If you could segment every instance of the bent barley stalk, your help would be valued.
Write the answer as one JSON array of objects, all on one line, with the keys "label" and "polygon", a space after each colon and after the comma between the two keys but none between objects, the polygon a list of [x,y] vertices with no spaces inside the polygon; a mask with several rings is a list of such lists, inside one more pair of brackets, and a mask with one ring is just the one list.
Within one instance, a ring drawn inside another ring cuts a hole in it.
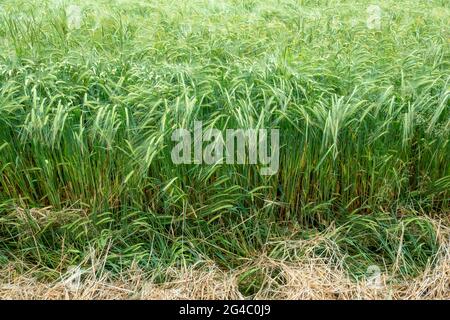
[{"label": "bent barley stalk", "polygon": [[[449,256],[439,254],[448,243],[438,231],[436,220],[448,226],[450,180],[449,33],[450,8],[445,1],[379,1],[380,21],[367,22],[369,1],[221,1],[192,0],[170,4],[163,1],[65,1],[2,0],[0,15],[0,264],[26,273],[31,267],[42,281],[56,280],[71,267],[86,268],[96,259],[102,259],[96,276],[105,271],[115,276],[132,267],[151,272],[152,282],[170,281],[170,270],[187,270],[204,262],[236,276],[236,293],[223,296],[298,297],[276,292],[277,277],[267,271],[272,260],[291,282],[301,281],[289,272],[312,249],[315,256],[342,267],[354,281],[363,281],[367,268],[376,265],[394,281],[427,274]],[[280,133],[279,170],[272,176],[261,175],[262,164],[174,164],[171,159],[172,132],[179,128],[194,129],[194,121],[202,121],[205,128],[228,129],[278,129]],[[310,241],[325,232],[322,242],[309,248],[292,246],[296,241]],[[252,263],[259,256],[268,257],[266,262]]]}]

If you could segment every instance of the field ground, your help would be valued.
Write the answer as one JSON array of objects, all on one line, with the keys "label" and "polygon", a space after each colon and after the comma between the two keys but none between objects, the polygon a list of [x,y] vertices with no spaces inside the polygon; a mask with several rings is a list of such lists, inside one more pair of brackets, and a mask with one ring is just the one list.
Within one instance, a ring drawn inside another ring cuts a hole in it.
[{"label": "field ground", "polygon": [[[252,298],[257,299],[417,299],[450,299],[449,289],[450,269],[449,228],[436,223],[442,241],[441,246],[433,262],[414,278],[406,278],[392,277],[393,269],[381,274],[379,283],[372,283],[369,278],[354,282],[340,263],[343,259],[339,252],[334,252],[336,259],[328,259],[314,255],[314,249],[321,242],[327,242],[327,235],[333,231],[329,230],[311,240],[286,244],[299,250],[304,249],[306,255],[294,262],[273,259],[264,254],[237,269],[225,271],[212,262],[206,262],[198,266],[181,269],[171,268],[164,270],[166,280],[162,283],[155,281],[154,272],[146,272],[135,265],[116,276],[104,270],[105,259],[94,254],[85,262],[86,269],[70,269],[64,273],[55,281],[40,281],[35,278],[35,269],[23,274],[17,272],[17,265],[2,269],[0,276],[0,299],[177,299],[246,299],[239,286],[243,276],[259,271],[260,283]],[[331,242],[330,251],[334,250]],[[107,257],[107,251],[102,254]]]},{"label": "field ground", "polygon": [[[447,0],[357,0],[271,0],[105,1],[62,1],[0,0],[0,299],[184,298],[325,299],[450,299],[450,104],[450,7]],[[272,176],[260,175],[261,164],[173,164],[171,135],[176,128],[192,129],[198,119],[208,128],[260,128],[280,130],[280,169]],[[369,29],[367,7],[378,4],[381,14],[378,26]]]}]

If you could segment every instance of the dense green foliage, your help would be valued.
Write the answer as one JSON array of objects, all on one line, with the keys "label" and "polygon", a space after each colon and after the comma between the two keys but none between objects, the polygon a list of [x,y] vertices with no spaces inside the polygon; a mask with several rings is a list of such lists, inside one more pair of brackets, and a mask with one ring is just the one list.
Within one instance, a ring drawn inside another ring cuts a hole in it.
[{"label": "dense green foliage", "polygon": [[[450,182],[449,33],[450,8],[446,1],[381,1],[382,17],[381,30],[369,30],[366,25],[368,1],[315,1],[311,0],[231,1],[73,1],[82,8],[81,28],[69,28],[63,3],[16,0],[0,2],[0,251],[1,261],[16,259],[57,271],[82,261],[90,252],[107,253],[106,266],[116,272],[136,261],[143,268],[153,269],[176,264],[190,264],[203,260],[213,260],[223,267],[235,267],[264,251],[278,259],[295,259],[296,254],[269,243],[276,239],[304,239],[333,224],[337,226],[330,238],[347,257],[346,264],[357,273],[372,263],[391,265],[398,262],[398,247],[402,249],[401,272],[410,275],[424,266],[437,250],[436,236],[425,215],[448,215]],[[280,169],[275,176],[260,176],[258,165],[173,165],[170,156],[172,131],[180,127],[191,128],[195,119],[215,128],[280,128]],[[317,253],[327,255],[327,249],[318,244]]]}]

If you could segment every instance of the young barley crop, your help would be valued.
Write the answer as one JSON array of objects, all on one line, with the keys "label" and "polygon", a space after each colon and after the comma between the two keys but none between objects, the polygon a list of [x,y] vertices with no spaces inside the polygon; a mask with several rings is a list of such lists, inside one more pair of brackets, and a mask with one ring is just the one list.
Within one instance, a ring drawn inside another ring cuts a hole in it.
[{"label": "young barley crop", "polygon": [[[356,274],[372,263],[387,264],[395,273],[416,274],[437,251],[437,240],[426,217],[449,215],[450,165],[449,51],[448,32],[449,6],[440,1],[421,2],[409,0],[405,6],[389,0],[380,1],[381,20],[366,27],[368,1],[345,2],[283,1],[210,1],[194,0],[170,4],[160,1],[116,3],[86,1],[41,4],[30,0],[4,1],[0,15],[0,253],[55,270],[80,263],[91,248],[99,252],[107,249],[106,266],[115,272],[135,262],[148,269],[213,260],[222,267],[233,268],[258,255],[272,239],[306,237],[310,229],[319,230],[338,225],[331,238],[342,253],[348,255],[345,265]],[[278,129],[280,133],[280,169],[272,176],[261,175],[261,164],[174,164],[171,159],[172,133],[177,127],[193,130],[195,121],[202,121],[207,129]],[[288,253],[273,248],[273,258],[285,259]],[[42,215],[33,215],[30,210],[40,210]]]}]

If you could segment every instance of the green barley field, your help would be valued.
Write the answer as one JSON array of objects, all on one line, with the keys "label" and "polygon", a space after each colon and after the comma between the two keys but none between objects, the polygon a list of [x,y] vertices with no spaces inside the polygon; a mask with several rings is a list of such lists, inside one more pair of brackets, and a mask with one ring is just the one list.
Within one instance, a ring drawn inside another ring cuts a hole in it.
[{"label": "green barley field", "polygon": [[[199,298],[320,298],[330,292],[332,298],[355,298],[358,294],[340,295],[321,282],[350,287],[367,283],[367,272],[375,267],[381,271],[384,291],[399,289],[398,297],[450,298],[449,208],[450,200],[450,4],[443,0],[355,0],[208,0],[168,1],[159,0],[65,1],[0,0],[0,283],[59,284],[76,269],[81,285],[95,281],[133,283],[137,273],[155,288],[165,288],[181,276],[188,283],[199,281],[196,274],[213,275],[208,281],[222,288],[225,281],[233,288],[219,296],[215,290]],[[194,129],[194,121],[202,121],[205,128],[279,129],[279,169],[274,175],[261,175],[261,164],[173,164],[171,135],[176,128]],[[320,282],[318,291],[296,295],[288,290],[300,291],[302,280]],[[370,5],[377,5],[381,13],[378,26],[370,23]],[[186,296],[198,296],[195,290],[205,284],[195,283]],[[21,295],[0,288],[1,296]],[[142,292],[134,282],[130,291]],[[413,289],[407,285],[421,282]]]}]

